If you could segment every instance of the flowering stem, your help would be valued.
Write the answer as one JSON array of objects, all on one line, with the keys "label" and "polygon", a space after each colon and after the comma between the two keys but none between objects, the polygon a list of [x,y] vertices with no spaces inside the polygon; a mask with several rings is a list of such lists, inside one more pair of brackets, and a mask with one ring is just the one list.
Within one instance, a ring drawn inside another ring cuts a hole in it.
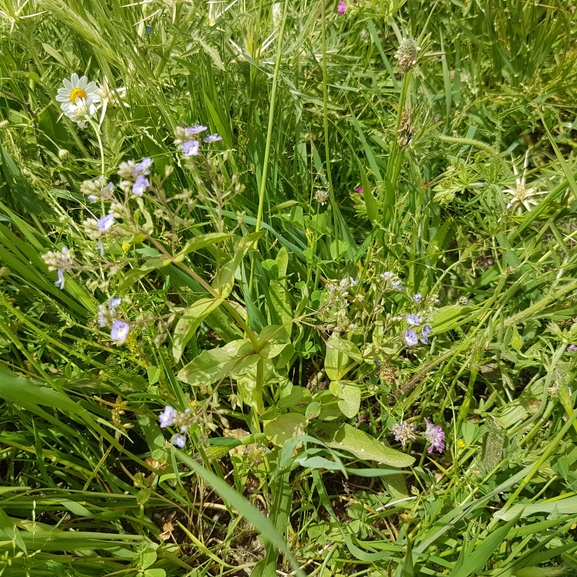
[{"label": "flowering stem", "polygon": [[323,124],[325,152],[325,169],[333,215],[333,222],[335,239],[336,259],[340,261],[338,215],[338,207],[334,193],[330,164],[329,132],[328,117],[328,79],[326,49],[326,2],[321,0],[321,20],[322,26],[321,30],[322,36],[322,54],[323,58],[322,62],[323,78]]},{"label": "flowering stem", "polygon": [[104,176],[105,174],[105,158],[103,145],[98,126],[90,118],[88,121],[94,130],[97,139],[100,152],[101,160],[101,175]]},{"label": "flowering stem", "polygon": [[255,231],[257,232],[261,229],[261,224],[264,208],[264,201],[270,154],[274,119],[276,96],[282,52],[283,39],[287,13],[288,1],[285,0],[279,36],[275,66],[271,94],[268,124],[262,175],[259,190],[259,201]]}]

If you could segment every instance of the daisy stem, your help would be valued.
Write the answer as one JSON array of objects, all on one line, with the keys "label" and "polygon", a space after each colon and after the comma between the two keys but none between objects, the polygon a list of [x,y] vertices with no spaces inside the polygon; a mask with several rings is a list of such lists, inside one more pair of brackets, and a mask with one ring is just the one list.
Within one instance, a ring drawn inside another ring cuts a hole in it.
[{"label": "daisy stem", "polygon": [[105,177],[105,158],[102,140],[100,134],[98,126],[90,118],[89,122],[95,133],[97,139],[100,152],[101,160],[101,175]]}]

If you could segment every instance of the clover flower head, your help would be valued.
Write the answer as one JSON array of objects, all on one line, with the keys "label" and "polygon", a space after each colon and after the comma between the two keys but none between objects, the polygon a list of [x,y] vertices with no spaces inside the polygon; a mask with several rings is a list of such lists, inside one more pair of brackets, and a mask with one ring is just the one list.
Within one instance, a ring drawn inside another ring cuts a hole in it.
[{"label": "clover flower head", "polygon": [[345,0],[339,0],[338,6],[337,9],[339,16],[343,16],[345,13],[347,9],[347,4],[343,1]]},{"label": "clover flower head", "polygon": [[410,326],[417,327],[419,326],[421,321],[420,320],[419,316],[415,314],[407,314],[406,317],[407,325]]},{"label": "clover flower head", "polygon": [[413,346],[417,345],[419,341],[417,336],[414,330],[410,329],[404,333],[404,340],[408,347],[409,346]]},{"label": "clover flower head", "polygon": [[112,325],[111,333],[110,336],[112,340],[120,344],[124,343],[130,331],[130,325],[123,321],[119,320],[115,320]]},{"label": "clover flower head", "polygon": [[427,450],[429,454],[436,450],[440,453],[442,453],[445,447],[444,443],[445,435],[444,431],[440,425],[434,425],[425,418],[426,430],[422,435],[425,440],[430,444]]},{"label": "clover flower head", "polygon": [[317,190],[315,194],[315,200],[322,206],[323,206],[327,203],[329,196],[328,192],[325,190]]},{"label": "clover flower head", "polygon": [[416,436],[414,432],[416,427],[414,424],[410,424],[404,421],[399,422],[394,424],[391,431],[396,441],[401,443],[401,445],[404,449],[408,441],[416,440]]}]

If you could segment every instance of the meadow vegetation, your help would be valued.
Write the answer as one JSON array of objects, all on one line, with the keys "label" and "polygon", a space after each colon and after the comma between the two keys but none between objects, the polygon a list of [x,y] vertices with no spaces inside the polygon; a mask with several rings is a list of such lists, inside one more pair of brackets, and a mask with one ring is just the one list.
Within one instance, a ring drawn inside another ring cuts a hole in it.
[{"label": "meadow vegetation", "polygon": [[354,576],[545,577],[577,573],[577,299],[576,9],[563,0],[356,0],[291,2],[159,0],[0,0],[0,573],[1,577]]}]

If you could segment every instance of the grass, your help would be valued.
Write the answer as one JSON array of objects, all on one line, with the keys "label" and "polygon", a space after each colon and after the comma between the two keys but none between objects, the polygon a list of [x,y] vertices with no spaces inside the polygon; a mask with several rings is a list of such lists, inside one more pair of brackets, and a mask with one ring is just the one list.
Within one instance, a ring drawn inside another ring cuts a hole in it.
[{"label": "grass", "polygon": [[[0,576],[39,577],[286,575],[542,577],[576,573],[577,470],[575,405],[577,292],[575,118],[574,14],[563,2],[540,4],[520,0],[355,2],[339,17],[336,3],[227,3],[7,0],[0,3],[0,277]],[[116,90],[82,128],[61,113],[55,94],[73,72]],[[186,158],[175,142],[175,130],[199,123],[223,140],[200,144],[201,155]],[[143,197],[131,195],[132,172],[123,192],[117,171],[122,161],[154,160]],[[188,435],[183,448],[171,443],[180,426],[159,427],[159,416],[167,405],[179,413]],[[113,182],[116,201],[88,202],[87,190],[99,176]],[[445,431],[444,448],[431,451],[424,419]],[[111,339],[112,320],[125,322],[130,330],[124,343]],[[48,267],[64,246],[75,251],[70,264]],[[93,227],[111,209],[116,219],[106,234]],[[403,40],[413,38],[420,49],[414,54],[398,54]],[[64,268],[65,288],[56,287],[57,268]],[[391,434],[403,422],[406,437]],[[106,303],[122,296],[112,312]]]}]

